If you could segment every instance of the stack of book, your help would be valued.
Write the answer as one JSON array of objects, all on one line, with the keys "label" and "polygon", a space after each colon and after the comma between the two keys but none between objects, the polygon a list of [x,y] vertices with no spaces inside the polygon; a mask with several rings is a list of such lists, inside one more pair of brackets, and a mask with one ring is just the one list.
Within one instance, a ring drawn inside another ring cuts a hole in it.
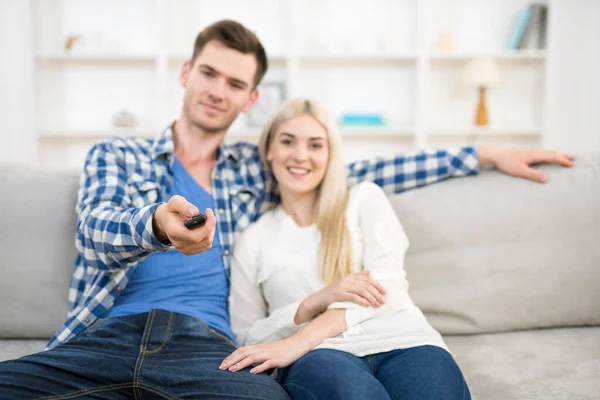
[{"label": "stack of book", "polygon": [[525,49],[546,49],[546,43],[547,20],[548,6],[544,4],[535,3],[521,10],[518,14],[511,35],[508,46],[510,50]]}]

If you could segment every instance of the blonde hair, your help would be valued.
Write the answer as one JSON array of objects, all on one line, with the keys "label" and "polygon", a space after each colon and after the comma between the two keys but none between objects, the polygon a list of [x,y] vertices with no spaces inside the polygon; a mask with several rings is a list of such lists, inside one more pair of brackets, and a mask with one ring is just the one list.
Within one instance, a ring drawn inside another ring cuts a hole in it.
[{"label": "blonde hair", "polygon": [[259,150],[261,158],[266,170],[271,171],[270,165],[267,161],[267,153],[270,145],[274,140],[276,132],[283,123],[302,115],[310,115],[325,128],[328,134],[329,159],[326,172],[323,180],[318,187],[315,212],[315,221],[321,234],[321,239],[318,257],[318,265],[320,276],[327,285],[344,277],[352,272],[352,259],[351,238],[347,223],[346,212],[348,200],[347,174],[342,155],[342,139],[336,124],[329,116],[322,106],[312,100],[301,98],[295,98],[284,102],[269,119],[262,132],[259,142]]}]

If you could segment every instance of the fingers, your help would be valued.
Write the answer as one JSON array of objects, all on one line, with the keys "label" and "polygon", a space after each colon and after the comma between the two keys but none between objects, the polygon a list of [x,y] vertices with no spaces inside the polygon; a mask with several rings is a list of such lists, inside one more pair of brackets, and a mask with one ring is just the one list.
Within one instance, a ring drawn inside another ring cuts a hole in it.
[{"label": "fingers", "polygon": [[561,165],[568,167],[573,167],[573,162],[575,158],[575,157],[571,155],[567,155],[559,153],[557,156],[557,158],[556,162]]},{"label": "fingers", "polygon": [[364,285],[356,285],[351,291],[364,299],[368,302],[370,306],[374,307],[378,307],[380,305],[379,304],[375,298]]},{"label": "fingers", "polygon": [[214,228],[214,227],[216,224],[216,218],[212,209],[208,208],[204,212],[207,218],[206,223],[205,221],[205,226],[208,226]]},{"label": "fingers", "polygon": [[268,360],[250,370],[250,373],[254,374],[258,374],[266,371],[267,370],[275,367],[275,363],[271,360]]},{"label": "fingers", "polygon": [[349,301],[362,306],[367,307],[371,306],[371,303],[362,297],[356,294],[350,293],[348,293],[346,298],[345,301]]},{"label": "fingers", "polygon": [[381,285],[377,283],[369,281],[366,287],[366,289],[373,297],[376,301],[377,303],[376,308],[384,303],[384,295],[380,290]]},{"label": "fingers", "polygon": [[534,169],[526,166],[522,171],[521,176],[536,182],[544,183],[546,182],[548,178],[541,172]]},{"label": "fingers", "polygon": [[220,370],[224,370],[226,369],[231,372],[239,371],[251,365],[261,363],[268,361],[267,357],[257,352],[255,348],[251,347],[242,347],[233,353],[223,361],[219,367]]},{"label": "fingers", "polygon": [[[174,246],[182,253],[188,255],[196,254],[207,250],[211,248],[213,243],[216,223],[216,217],[211,209],[206,209],[205,214],[207,218],[205,224],[198,228],[191,230],[187,229],[181,221],[175,219],[171,221],[169,237]],[[179,195],[179,198],[172,199],[175,207],[185,207],[184,203],[188,202]]]},{"label": "fingers", "polygon": [[370,277],[368,279],[369,283],[379,291],[382,295],[386,294],[386,290],[384,288],[379,282],[374,279]]},{"label": "fingers", "polygon": [[193,217],[199,213],[199,209],[189,202],[183,197],[179,195],[173,195],[167,203],[168,209],[171,212],[177,213],[184,217]]},{"label": "fingers", "polygon": [[382,285],[374,279],[369,276],[369,270],[362,270],[364,271],[347,276],[340,286],[342,301],[350,301],[365,307],[380,307],[385,301],[384,296],[386,292]]},{"label": "fingers", "polygon": [[236,364],[240,361],[247,357],[248,353],[247,354],[248,349],[247,347],[243,347],[238,349],[231,354],[223,360],[223,361],[219,367],[222,370],[227,369]]}]

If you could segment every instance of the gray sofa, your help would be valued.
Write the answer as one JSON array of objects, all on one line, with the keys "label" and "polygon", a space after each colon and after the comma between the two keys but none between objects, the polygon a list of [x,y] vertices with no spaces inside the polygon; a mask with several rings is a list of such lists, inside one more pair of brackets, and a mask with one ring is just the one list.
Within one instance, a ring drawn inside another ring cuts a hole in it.
[{"label": "gray sofa", "polygon": [[[545,185],[507,177],[494,171],[483,171],[479,177],[454,179],[390,197],[411,242],[406,265],[412,296],[435,328],[442,333],[469,382],[474,399],[600,399],[600,153],[580,156],[574,170],[543,165],[551,180]],[[75,203],[78,171],[51,171],[12,165],[0,166],[0,320],[0,360],[12,359],[40,350],[66,316],[66,296],[74,256]]]}]

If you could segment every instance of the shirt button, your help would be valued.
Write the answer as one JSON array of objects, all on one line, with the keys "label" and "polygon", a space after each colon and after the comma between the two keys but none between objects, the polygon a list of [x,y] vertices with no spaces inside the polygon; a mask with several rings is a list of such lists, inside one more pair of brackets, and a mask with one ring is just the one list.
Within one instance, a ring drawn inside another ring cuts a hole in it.
[{"label": "shirt button", "polygon": [[121,287],[119,286],[118,286],[115,288],[117,292],[120,292],[121,291]]},{"label": "shirt button", "polygon": [[214,177],[214,179],[219,179],[219,174],[215,174]]},{"label": "shirt button", "polygon": [[229,250],[225,249],[227,250],[224,250],[224,254],[227,255],[229,255]]},{"label": "shirt button", "polygon": [[218,211],[219,215],[223,215],[224,213],[224,209],[219,209]]},{"label": "shirt button", "polygon": [[87,317],[85,320],[85,323],[89,323],[90,321],[89,317],[88,319]]}]

